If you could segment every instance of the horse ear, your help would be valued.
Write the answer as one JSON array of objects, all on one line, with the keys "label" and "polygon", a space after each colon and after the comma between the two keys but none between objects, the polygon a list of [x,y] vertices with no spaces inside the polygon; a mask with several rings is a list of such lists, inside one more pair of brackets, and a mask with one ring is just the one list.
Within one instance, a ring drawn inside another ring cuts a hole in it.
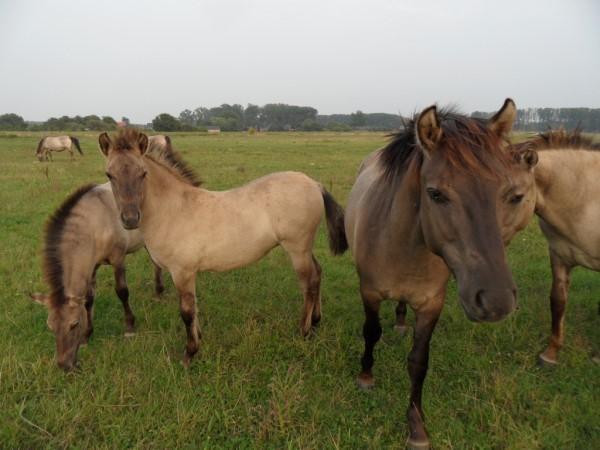
[{"label": "horse ear", "polygon": [[111,140],[109,136],[105,131],[104,133],[100,134],[99,139],[99,143],[100,149],[104,156],[108,156],[108,154],[112,144]]},{"label": "horse ear", "polygon": [[418,118],[415,126],[418,143],[425,152],[427,154],[435,149],[442,136],[442,131],[437,112],[437,107],[433,105],[422,111]]},{"label": "horse ear", "polygon": [[536,151],[534,150],[525,150],[522,155],[521,160],[526,166],[528,170],[532,169],[537,165],[538,161],[538,155]]},{"label": "horse ear", "polygon": [[37,303],[46,306],[48,306],[50,298],[51,297],[47,294],[37,293],[30,293],[29,295],[32,300]]},{"label": "horse ear", "polygon": [[148,137],[144,133],[140,133],[137,140],[138,144],[140,150],[142,155],[146,153],[148,146]]},{"label": "horse ear", "polygon": [[502,107],[488,122],[488,126],[493,132],[499,136],[503,136],[511,131],[514,122],[517,116],[517,109],[513,100],[507,97]]}]

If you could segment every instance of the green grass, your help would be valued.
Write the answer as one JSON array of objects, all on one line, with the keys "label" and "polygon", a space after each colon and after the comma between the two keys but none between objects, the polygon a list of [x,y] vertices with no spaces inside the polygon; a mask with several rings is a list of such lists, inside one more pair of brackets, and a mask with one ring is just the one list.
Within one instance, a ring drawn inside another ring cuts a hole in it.
[{"label": "green grass", "polygon": [[[54,338],[46,326],[46,310],[28,300],[26,292],[46,289],[40,276],[40,252],[43,223],[70,191],[87,182],[105,182],[103,159],[97,149],[96,134],[80,134],[84,155],[69,163],[67,154],[56,154],[54,163],[45,164],[35,161],[34,152],[40,134],[0,134],[0,280],[0,447],[5,448],[304,448],[403,448],[407,434],[404,416],[410,387],[405,362],[412,342],[393,333],[393,303],[386,303],[382,309],[383,336],[376,350],[376,388],[366,393],[354,387],[363,345],[362,330],[363,313],[351,256],[335,258],[329,255],[323,229],[314,250],[323,267],[323,322],[315,338],[304,340],[297,330],[302,302],[295,276],[284,252],[277,248],[259,263],[225,274],[199,274],[197,281],[203,342],[200,353],[188,371],[179,364],[186,338],[171,280],[163,300],[152,299],[152,269],[143,251],[128,258],[128,280],[139,332],[133,339],[124,339],[122,306],[114,293],[111,271],[103,267],[99,272],[94,334],[88,346],[80,351],[82,373],[65,376],[54,364]],[[600,367],[589,358],[600,348],[598,305],[600,277],[580,268],[574,274],[566,321],[567,337],[560,364],[555,370],[537,368],[536,358],[547,342],[550,319],[548,296],[551,281],[546,246],[535,222],[510,245],[509,258],[520,292],[520,310],[502,323],[477,325],[468,321],[458,304],[454,285],[449,291],[447,303],[432,341],[430,368],[424,391],[426,422],[435,448],[556,449],[600,448]],[[359,163],[365,155],[385,142],[383,134],[290,133],[249,135],[237,134],[212,135],[175,134],[172,140],[211,189],[227,189],[276,170],[301,170],[324,184],[344,204]]]}]

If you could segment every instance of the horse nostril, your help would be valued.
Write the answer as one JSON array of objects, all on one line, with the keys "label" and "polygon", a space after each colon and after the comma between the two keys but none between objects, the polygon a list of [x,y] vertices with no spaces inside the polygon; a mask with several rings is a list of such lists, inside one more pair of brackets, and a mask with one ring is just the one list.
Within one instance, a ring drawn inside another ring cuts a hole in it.
[{"label": "horse nostril", "polygon": [[483,301],[483,290],[479,290],[481,291],[478,291],[475,298],[475,302],[478,307],[482,309],[484,308]]}]

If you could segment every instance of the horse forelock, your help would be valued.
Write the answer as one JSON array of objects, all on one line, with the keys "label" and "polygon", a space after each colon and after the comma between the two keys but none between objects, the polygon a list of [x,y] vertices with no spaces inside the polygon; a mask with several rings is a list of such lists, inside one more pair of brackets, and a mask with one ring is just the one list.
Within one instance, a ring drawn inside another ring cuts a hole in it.
[{"label": "horse forelock", "polygon": [[50,289],[50,296],[52,304],[56,306],[63,304],[66,300],[64,292],[63,265],[60,248],[61,248],[66,223],[71,214],[74,207],[78,204],[82,197],[96,186],[95,184],[88,184],[79,188],[65,199],[59,208],[51,215],[46,224],[45,231],[45,243],[43,253],[43,269],[44,277]]},{"label": "horse forelock", "polygon": [[[476,175],[482,175],[496,177],[503,168],[509,166],[511,159],[510,143],[492,131],[484,120],[469,117],[459,114],[452,109],[441,109],[439,114],[440,125],[442,129],[442,137],[438,145],[440,154],[450,165],[455,170]],[[423,161],[423,153],[420,149],[416,138],[415,125],[419,115],[415,114],[412,118],[404,121],[402,131],[392,135],[392,140],[382,151],[380,159],[384,169],[384,177],[388,180],[404,173],[408,167],[408,162],[418,156],[417,167],[420,167]]]},{"label": "horse forelock", "polygon": [[125,128],[120,130],[114,138],[113,145],[115,150],[123,150],[121,151],[131,150],[139,147],[138,140],[142,133],[138,130],[134,128]]}]

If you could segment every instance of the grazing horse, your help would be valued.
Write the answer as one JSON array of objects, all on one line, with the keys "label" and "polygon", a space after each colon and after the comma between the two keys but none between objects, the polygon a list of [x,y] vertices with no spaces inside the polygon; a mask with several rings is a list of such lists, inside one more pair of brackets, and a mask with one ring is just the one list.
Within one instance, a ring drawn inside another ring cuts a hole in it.
[{"label": "grazing horse", "polygon": [[45,137],[40,140],[37,146],[36,155],[39,161],[43,161],[52,160],[51,152],[60,152],[66,150],[70,153],[71,161],[74,155],[72,148],[73,144],[77,148],[78,152],[83,156],[79,141],[76,137],[70,136],[51,136],[49,137]]},{"label": "grazing horse", "polygon": [[373,387],[373,350],[382,333],[378,313],[383,299],[393,299],[409,305],[415,313],[414,343],[408,358],[408,371],[412,382],[407,416],[409,429],[408,447],[413,448],[429,448],[421,403],[422,389],[428,366],[430,339],[444,303],[447,283],[451,274],[457,279],[460,301],[468,318],[476,322],[501,320],[516,308],[516,287],[506,261],[504,245],[518,230],[526,226],[533,214],[535,199],[532,168],[536,159],[531,152],[514,155],[504,137],[510,131],[517,110],[512,100],[507,99],[502,108],[487,122],[467,117],[431,106],[407,123],[386,147],[371,154],[362,163],[346,207],[345,231],[357,268],[366,319],[363,328],[365,347],[358,383],[361,388]]},{"label": "grazing horse", "polygon": [[106,133],[100,134],[99,142],[102,153],[106,156],[106,173],[111,183],[124,227],[128,229],[139,229],[153,260],[163,268],[169,271],[180,297],[180,314],[188,333],[183,362],[187,367],[199,348],[199,325],[196,312],[195,278],[198,271],[226,271],[247,265],[260,259],[279,244],[289,255],[304,295],[304,305],[300,328],[305,336],[321,319],[320,289],[321,269],[312,252],[314,239],[325,210],[332,252],[338,253],[348,248],[343,233],[343,211],[323,186],[300,172],[284,172],[267,175],[238,188],[220,192],[206,190],[190,184],[196,178],[188,166],[174,153],[168,152],[169,159],[147,153],[148,138],[137,130],[127,129],[112,139]]},{"label": "grazing horse", "polygon": [[[43,270],[46,281],[50,288],[50,294],[32,294],[32,299],[48,308],[48,326],[56,336],[57,364],[67,372],[76,366],[79,346],[87,342],[93,330],[93,310],[96,282],[96,271],[101,264],[109,264],[113,266],[116,285],[115,290],[123,305],[125,316],[125,336],[131,336],[134,332],[135,319],[129,305],[129,293],[125,276],[125,256],[136,251],[144,246],[140,232],[136,230],[124,230],[109,182],[101,185],[90,184],[82,187],[69,196],[50,218],[45,229],[45,247],[43,253]],[[159,296],[164,290],[160,268],[155,265],[155,292]]]},{"label": "grazing horse", "polygon": [[579,130],[569,132],[558,130],[544,133],[518,146],[538,151],[539,161],[534,171],[537,194],[535,211],[539,218],[539,225],[548,242],[552,275],[552,285],[550,299],[552,320],[550,341],[548,347],[539,356],[539,363],[554,365],[558,362],[558,353],[564,342],[564,318],[572,269],[578,265],[600,272],[600,209],[597,205],[600,197],[600,184],[597,177],[600,169],[600,145],[593,144],[592,140],[581,135]]}]

